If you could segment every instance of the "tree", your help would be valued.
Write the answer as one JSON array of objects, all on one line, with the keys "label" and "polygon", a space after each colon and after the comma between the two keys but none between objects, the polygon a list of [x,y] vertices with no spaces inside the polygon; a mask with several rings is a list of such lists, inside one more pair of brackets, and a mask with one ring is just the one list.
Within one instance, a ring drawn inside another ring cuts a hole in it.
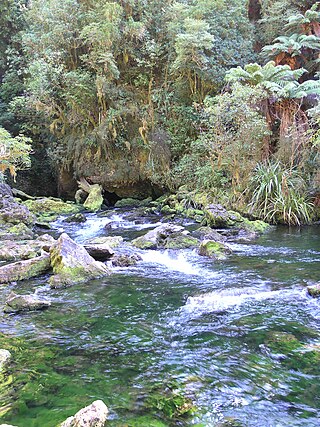
[{"label": "tree", "polygon": [[12,177],[15,179],[18,170],[21,170],[30,167],[31,163],[30,159],[30,155],[32,150],[31,145],[31,139],[24,136],[20,135],[16,137],[12,137],[9,132],[4,129],[5,128],[0,127],[0,176],[3,180],[3,174],[8,170]]}]

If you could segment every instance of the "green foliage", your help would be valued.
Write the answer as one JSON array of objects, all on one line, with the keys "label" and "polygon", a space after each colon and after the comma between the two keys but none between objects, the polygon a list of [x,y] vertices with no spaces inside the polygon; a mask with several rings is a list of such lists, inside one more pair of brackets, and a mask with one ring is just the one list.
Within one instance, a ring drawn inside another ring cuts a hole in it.
[{"label": "green foliage", "polygon": [[30,167],[31,163],[29,155],[30,155],[32,149],[31,146],[31,139],[24,136],[20,135],[16,137],[12,137],[4,128],[0,127],[0,176],[3,176],[4,172],[8,170],[12,177],[15,179],[18,170],[21,170]]},{"label": "green foliage", "polygon": [[306,191],[306,185],[300,174],[294,169],[286,169],[278,162],[258,163],[251,179],[251,184],[249,192],[251,199],[250,204],[253,212],[258,214],[258,216],[267,221],[273,223],[281,222],[290,225],[299,225],[302,223],[309,223],[311,218],[312,204],[307,200]]}]

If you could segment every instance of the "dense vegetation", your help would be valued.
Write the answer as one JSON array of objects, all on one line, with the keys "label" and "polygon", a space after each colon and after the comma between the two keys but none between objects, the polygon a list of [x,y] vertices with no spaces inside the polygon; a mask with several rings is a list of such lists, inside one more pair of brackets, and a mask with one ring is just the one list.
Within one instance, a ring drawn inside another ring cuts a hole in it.
[{"label": "dense vegetation", "polygon": [[119,168],[116,158],[137,158],[144,168],[132,180],[143,178],[162,191],[178,191],[183,185],[184,191],[207,192],[213,200],[273,222],[297,224],[316,218],[320,190],[319,173],[320,110],[317,103],[319,95],[320,12],[315,1],[277,0],[149,0],[32,0],[2,0],[0,7],[0,125],[15,137],[22,133],[33,140],[34,152],[45,147],[53,169],[57,171],[68,170],[77,178],[103,175],[107,159],[115,159],[115,169]]}]

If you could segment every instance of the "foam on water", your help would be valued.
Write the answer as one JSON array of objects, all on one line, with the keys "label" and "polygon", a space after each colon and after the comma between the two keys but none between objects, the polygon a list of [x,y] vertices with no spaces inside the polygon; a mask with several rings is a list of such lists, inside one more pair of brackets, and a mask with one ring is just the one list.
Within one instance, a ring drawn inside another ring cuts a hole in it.
[{"label": "foam on water", "polygon": [[281,300],[288,298],[293,299],[291,298],[303,299],[307,301],[306,293],[301,291],[289,289],[274,291],[263,291],[253,288],[249,289],[245,288],[233,288],[228,290],[216,291],[193,297],[188,297],[185,306],[182,307],[182,311],[199,315],[212,312],[223,312],[230,309],[236,309],[245,303],[257,302],[269,299],[276,299],[281,298]]},{"label": "foam on water", "polygon": [[[142,260],[147,263],[157,264],[165,267],[169,270],[183,273],[187,275],[199,275],[203,276],[205,274],[202,268],[196,266],[186,258],[186,256],[182,253],[177,254],[172,252],[168,251],[161,252],[153,250],[148,250],[141,253]],[[213,274],[212,272],[208,272],[209,274]]]}]

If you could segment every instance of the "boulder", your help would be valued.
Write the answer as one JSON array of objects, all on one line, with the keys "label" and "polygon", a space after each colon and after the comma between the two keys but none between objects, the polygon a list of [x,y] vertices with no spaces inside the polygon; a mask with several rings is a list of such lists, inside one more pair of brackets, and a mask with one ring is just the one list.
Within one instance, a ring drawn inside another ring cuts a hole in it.
[{"label": "boulder", "polygon": [[169,236],[166,240],[164,244],[164,248],[169,249],[181,249],[194,248],[199,247],[199,240],[189,235],[179,234],[181,235],[177,235]]},{"label": "boulder", "polygon": [[51,265],[53,269],[54,275],[49,281],[52,288],[62,287],[85,282],[92,279],[103,277],[110,274],[110,270],[102,263],[94,260],[88,253],[84,247],[75,242],[64,232],[50,249],[51,259]]},{"label": "boulder", "polygon": [[230,215],[228,212],[222,205],[218,204],[209,204],[211,205],[206,206],[204,210],[204,215],[206,219],[207,224],[211,227],[219,228],[220,227],[224,227],[228,226],[228,223],[230,219]]},{"label": "boulder", "polygon": [[6,313],[15,313],[28,311],[41,310],[45,309],[51,306],[51,302],[41,299],[34,295],[18,295],[12,292],[9,296],[5,304],[4,311]]},{"label": "boulder", "polygon": [[59,199],[49,197],[51,198],[41,198],[33,200],[28,200],[22,203],[33,213],[43,221],[49,221],[54,220],[60,215],[64,215],[78,213],[81,208],[77,205],[73,203],[69,202],[65,202]]},{"label": "boulder", "polygon": [[320,283],[317,284],[308,286],[307,289],[308,294],[313,297],[318,298],[316,297],[320,297]]},{"label": "boulder", "polygon": [[226,241],[226,237],[210,227],[207,227],[203,226],[201,227],[200,227],[192,233],[192,236],[201,240],[213,240],[217,242],[222,242],[222,243]]},{"label": "boulder", "polygon": [[0,371],[1,371],[7,368],[7,366],[10,362],[12,357],[10,352],[9,351],[4,349],[0,349]]},{"label": "boulder", "polygon": [[33,239],[35,236],[33,232],[26,224],[22,223],[22,222],[17,224],[3,223],[2,224],[0,220],[0,241],[5,240],[24,240]]},{"label": "boulder", "polygon": [[6,283],[28,279],[39,275],[44,273],[50,269],[50,255],[44,252],[41,256],[26,260],[20,261],[6,265],[0,267],[0,283]]},{"label": "boulder", "polygon": [[119,200],[115,203],[115,207],[118,208],[130,207],[131,208],[136,208],[141,206],[141,200],[136,199],[132,198],[126,198]]},{"label": "boulder", "polygon": [[173,224],[167,223],[168,224],[163,224],[148,232],[144,235],[137,238],[132,241],[133,245],[141,249],[154,249],[164,247],[166,242],[169,237],[172,238],[182,234],[183,233],[187,233],[184,227]]},{"label": "boulder", "polygon": [[41,255],[43,250],[49,252],[50,247],[54,244],[55,240],[52,236],[46,234],[41,236],[34,240],[20,241],[5,240],[0,243],[0,261],[11,261],[24,260],[34,258]]},{"label": "boulder", "polygon": [[69,418],[60,425],[60,427],[104,427],[109,412],[107,407],[102,400],[97,400],[90,405],[82,409],[73,416]]},{"label": "boulder", "polygon": [[90,239],[85,242],[85,245],[107,245],[108,247],[112,249],[117,247],[123,242],[123,238],[120,236],[106,236],[102,237],[98,237]]},{"label": "boulder", "polygon": [[231,250],[228,246],[223,243],[214,241],[215,240],[205,240],[201,242],[199,249],[199,255],[208,257],[220,260],[226,259],[226,255],[230,254]]},{"label": "boulder", "polygon": [[32,225],[35,219],[34,215],[30,212],[28,208],[22,204],[18,203],[13,197],[9,196],[0,197],[0,222],[3,222],[11,224],[18,224],[22,223],[26,225]]},{"label": "boulder", "polygon": [[112,265],[116,267],[128,267],[138,264],[136,263],[142,259],[139,255],[135,254],[134,255],[122,254],[123,255],[118,255],[112,259]]},{"label": "boulder", "polygon": [[97,212],[101,207],[103,203],[102,188],[99,184],[95,184],[90,186],[91,187],[88,196],[83,204],[84,208],[92,212]]},{"label": "boulder", "polygon": [[101,261],[105,261],[112,257],[114,255],[114,251],[112,250],[108,244],[84,244],[84,247],[89,254],[91,256],[96,260]]}]

